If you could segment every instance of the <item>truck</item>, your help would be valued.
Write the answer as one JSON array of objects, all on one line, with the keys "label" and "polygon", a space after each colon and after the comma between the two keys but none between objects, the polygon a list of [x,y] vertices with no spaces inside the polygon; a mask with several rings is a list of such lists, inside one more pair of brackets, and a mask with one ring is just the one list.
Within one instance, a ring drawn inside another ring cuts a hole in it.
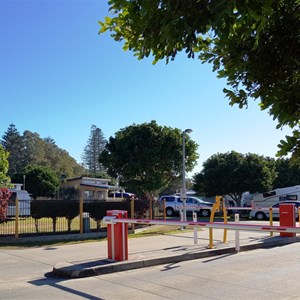
[{"label": "truck", "polygon": [[299,201],[300,199],[300,185],[299,185],[294,186],[281,188],[279,188],[263,193],[255,194],[253,197],[252,206],[253,208],[262,207],[270,207],[279,202],[284,201]]},{"label": "truck", "polygon": [[[196,212],[201,216],[205,217],[209,217],[212,209],[213,203],[207,202],[197,197],[191,197],[189,195],[186,199],[186,211],[189,212]],[[166,215],[170,217],[176,214],[179,214],[180,212],[183,208],[183,203],[180,197],[176,195],[168,195],[164,196],[161,196],[159,200],[159,210],[163,212],[163,206],[165,201],[166,212]]]}]

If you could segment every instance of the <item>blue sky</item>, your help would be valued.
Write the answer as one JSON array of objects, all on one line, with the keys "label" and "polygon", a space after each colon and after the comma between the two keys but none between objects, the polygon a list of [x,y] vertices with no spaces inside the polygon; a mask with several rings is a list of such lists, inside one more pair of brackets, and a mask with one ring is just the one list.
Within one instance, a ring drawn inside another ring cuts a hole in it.
[{"label": "blue sky", "polygon": [[156,120],[158,124],[181,129],[190,128],[194,130],[189,136],[199,144],[198,150],[200,157],[198,164],[193,173],[200,171],[203,162],[215,153],[223,153],[233,150],[243,153],[254,153],[274,157],[277,150],[277,144],[290,130],[276,130],[276,124],[266,111],[261,112],[256,101],[249,102],[249,108],[241,110],[237,107],[230,107],[222,91],[226,84],[224,80],[217,79],[210,65],[202,65],[199,60],[187,59],[183,53],[177,59],[167,65],[162,61],[153,66],[151,58],[139,62],[131,52],[124,52],[121,44],[114,41],[108,34],[98,36],[99,26],[97,22],[109,14],[106,0],[34,0],[0,0],[0,102],[1,106],[0,123],[0,138],[4,134],[10,124],[14,123],[21,134],[26,130],[36,132],[43,138],[51,136],[59,147],[64,149],[79,162],[93,124],[100,128],[107,139],[120,129],[130,125]]}]

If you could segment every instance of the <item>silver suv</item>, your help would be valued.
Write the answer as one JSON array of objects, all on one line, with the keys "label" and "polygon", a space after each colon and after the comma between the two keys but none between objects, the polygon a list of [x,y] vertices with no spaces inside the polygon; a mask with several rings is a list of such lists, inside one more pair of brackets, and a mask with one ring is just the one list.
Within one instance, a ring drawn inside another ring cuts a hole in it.
[{"label": "silver suv", "polygon": [[[166,214],[168,216],[172,216],[176,214],[179,214],[181,212],[179,211],[183,209],[183,203],[180,197],[175,195],[168,195],[164,196],[161,196],[159,202],[159,211],[163,211],[164,202],[165,200]],[[209,217],[211,212],[211,209],[213,204],[196,197],[187,197],[186,202],[186,211],[189,212],[197,212],[200,216],[205,217]]]}]

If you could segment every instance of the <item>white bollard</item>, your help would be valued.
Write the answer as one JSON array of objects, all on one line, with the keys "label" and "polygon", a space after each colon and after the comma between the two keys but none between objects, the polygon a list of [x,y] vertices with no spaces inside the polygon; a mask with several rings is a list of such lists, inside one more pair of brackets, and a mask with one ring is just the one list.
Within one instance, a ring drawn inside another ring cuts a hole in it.
[{"label": "white bollard", "polygon": [[[196,225],[194,228],[194,244],[198,244],[198,233]],[[197,213],[195,212],[193,212],[193,222],[197,222]]]},{"label": "white bollard", "polygon": [[[235,230],[235,248],[236,252],[239,252],[240,250],[240,243],[239,234],[239,230]],[[236,213],[235,216],[235,223],[238,224],[239,222],[239,214]]]}]

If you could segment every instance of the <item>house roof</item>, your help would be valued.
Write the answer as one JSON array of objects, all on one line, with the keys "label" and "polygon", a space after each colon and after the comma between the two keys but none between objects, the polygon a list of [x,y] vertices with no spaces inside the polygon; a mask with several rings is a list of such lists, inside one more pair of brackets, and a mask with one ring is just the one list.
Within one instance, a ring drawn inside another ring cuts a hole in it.
[{"label": "house roof", "polygon": [[114,190],[118,190],[120,188],[116,186],[106,185],[99,185],[87,184],[81,183],[80,186],[83,187],[99,188],[100,189]]},{"label": "house roof", "polygon": [[98,178],[88,177],[80,176],[82,177],[68,178],[64,179],[67,181],[73,181],[81,179],[81,180],[94,181],[110,182],[112,180],[105,178]]}]

